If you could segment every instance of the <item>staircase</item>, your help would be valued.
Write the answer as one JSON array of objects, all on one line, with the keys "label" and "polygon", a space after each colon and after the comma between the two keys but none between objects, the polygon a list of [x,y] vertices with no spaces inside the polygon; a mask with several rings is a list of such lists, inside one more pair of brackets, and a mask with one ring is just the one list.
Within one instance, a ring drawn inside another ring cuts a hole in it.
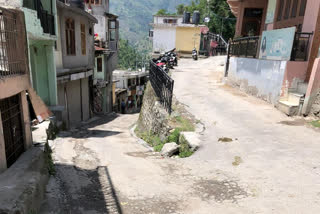
[{"label": "staircase", "polygon": [[307,83],[301,82],[302,83],[298,83],[298,85],[296,89],[293,89],[289,90],[288,96],[284,97],[281,97],[279,102],[278,103],[278,109],[283,112],[289,116],[292,116],[301,115],[301,111],[304,100],[308,85]]}]

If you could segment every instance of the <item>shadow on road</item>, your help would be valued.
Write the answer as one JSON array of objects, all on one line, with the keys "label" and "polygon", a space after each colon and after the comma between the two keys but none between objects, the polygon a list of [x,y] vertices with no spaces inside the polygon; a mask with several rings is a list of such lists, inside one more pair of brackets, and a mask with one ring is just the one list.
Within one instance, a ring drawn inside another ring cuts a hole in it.
[{"label": "shadow on road", "polygon": [[40,212],[41,214],[62,213],[78,214],[93,213],[116,214],[122,214],[122,210],[120,204],[116,191],[113,185],[111,176],[107,167],[105,166],[99,166],[92,170],[84,169],[71,165],[57,164],[56,167],[57,174],[51,178],[47,187],[46,196]]}]

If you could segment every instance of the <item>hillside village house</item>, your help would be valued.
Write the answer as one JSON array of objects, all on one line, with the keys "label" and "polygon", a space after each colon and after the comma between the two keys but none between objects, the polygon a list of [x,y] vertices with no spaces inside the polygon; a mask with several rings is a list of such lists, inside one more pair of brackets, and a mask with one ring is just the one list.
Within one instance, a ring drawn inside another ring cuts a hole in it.
[{"label": "hillside village house", "polygon": [[92,101],[90,98],[90,85],[92,85],[92,78],[94,67],[94,24],[98,22],[93,16],[85,11],[84,5],[83,1],[70,1],[68,5],[63,0],[57,1],[58,17],[58,30],[59,38],[56,47],[56,61],[58,90],[58,105],[64,107],[60,115],[57,115],[58,119],[63,120],[69,128],[78,124],[82,121],[88,120],[91,116],[90,104]]},{"label": "hillside village house", "polygon": [[319,116],[320,110],[320,59],[318,54],[320,41],[319,33],[320,25],[320,1],[316,0],[227,0],[232,11],[237,18],[236,31],[235,39],[230,43],[230,57],[228,72],[230,82],[241,87],[244,91],[259,97],[272,103],[288,115],[305,114],[312,113]]},{"label": "hillside village house", "polygon": [[183,16],[158,15],[153,16],[153,22],[154,23],[150,24],[153,28],[152,32],[150,36],[153,37],[153,53],[160,52],[164,52],[169,51],[175,48],[178,51],[182,53],[191,53],[194,48],[198,50],[200,49],[201,29],[204,26],[191,23],[188,20],[187,23],[183,23]]},{"label": "hillside village house", "polygon": [[118,61],[118,57],[119,25],[118,16],[109,13],[109,0],[101,0],[95,1],[89,0],[85,0],[86,11],[87,11],[91,14],[98,20],[98,24],[95,25],[95,66],[93,78],[93,111],[96,113],[108,113],[112,112],[112,99],[112,73],[115,69],[117,65]]},{"label": "hillside village house", "polygon": [[[114,91],[115,96],[114,103],[114,108],[116,111],[120,111],[120,108],[122,100],[126,102],[128,108],[133,111],[141,107],[143,99],[143,96],[147,81],[148,81],[149,72],[145,71],[130,71],[116,70],[115,72],[114,70],[113,78],[115,86]],[[122,95],[125,93],[125,97]]]},{"label": "hillside village house", "polygon": [[32,138],[29,115],[29,111],[26,93],[31,88],[28,58],[28,48],[25,22],[23,11],[19,10],[6,9],[2,7],[0,9],[0,51],[1,55],[0,60],[0,141],[0,173],[13,164],[20,156],[23,152],[32,146]]}]

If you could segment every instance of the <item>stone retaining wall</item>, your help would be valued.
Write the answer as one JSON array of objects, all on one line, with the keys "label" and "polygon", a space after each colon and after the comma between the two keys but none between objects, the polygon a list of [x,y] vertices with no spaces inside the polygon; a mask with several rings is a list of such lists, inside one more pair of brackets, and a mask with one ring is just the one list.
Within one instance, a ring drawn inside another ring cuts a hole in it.
[{"label": "stone retaining wall", "polygon": [[168,123],[169,115],[163,106],[162,106],[151,85],[150,82],[147,85],[144,96],[143,100],[143,104],[141,110],[137,126],[137,130],[141,133],[147,132],[151,132],[152,134],[156,134],[160,136],[160,138],[165,138],[169,131]]}]

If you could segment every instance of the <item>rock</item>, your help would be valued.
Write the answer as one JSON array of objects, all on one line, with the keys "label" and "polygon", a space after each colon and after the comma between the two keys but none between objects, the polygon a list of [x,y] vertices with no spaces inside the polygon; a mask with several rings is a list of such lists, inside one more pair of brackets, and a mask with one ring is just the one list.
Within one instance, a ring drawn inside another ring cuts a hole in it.
[{"label": "rock", "polygon": [[168,143],[164,145],[161,151],[161,155],[168,157],[170,157],[177,152],[178,152],[179,148],[179,146],[175,143]]},{"label": "rock", "polygon": [[196,151],[200,147],[200,143],[201,143],[199,134],[198,134],[194,132],[181,132],[180,134],[180,138],[179,140],[180,144],[185,143],[187,143],[191,149],[192,151]]}]

